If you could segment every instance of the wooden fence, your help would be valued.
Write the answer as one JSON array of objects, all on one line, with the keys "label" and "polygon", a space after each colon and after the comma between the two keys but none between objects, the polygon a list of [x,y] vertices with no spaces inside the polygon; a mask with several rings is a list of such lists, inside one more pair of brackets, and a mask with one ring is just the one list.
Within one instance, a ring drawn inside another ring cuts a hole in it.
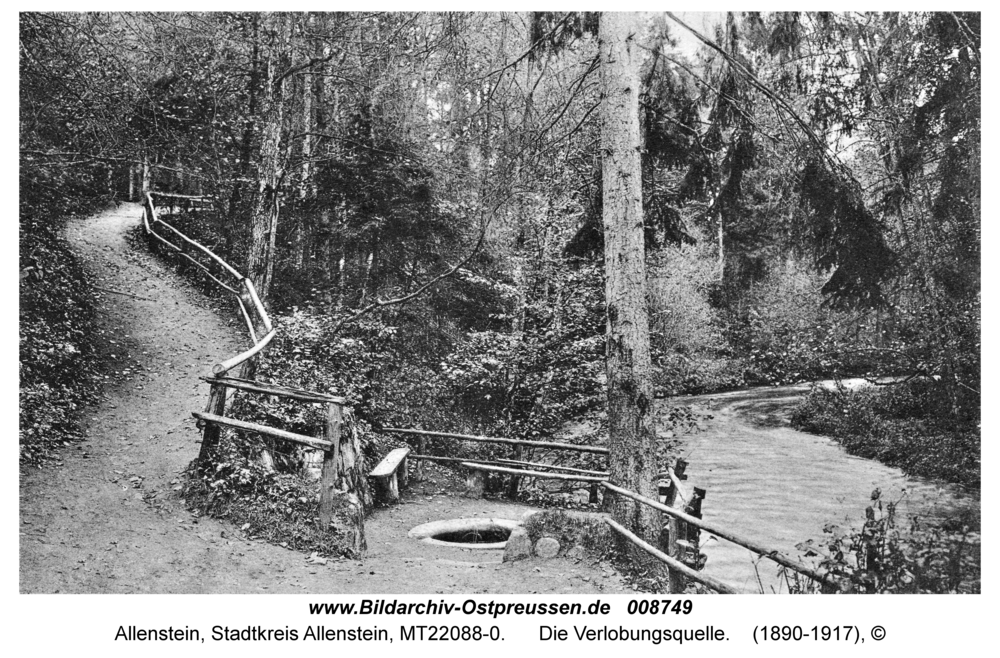
[{"label": "wooden fence", "polygon": [[[705,531],[743,547],[788,569],[820,583],[826,590],[840,586],[836,577],[789,558],[780,550],[706,522],[701,517],[701,504],[707,492],[696,487],[689,491],[682,482],[687,463],[679,459],[676,468],[657,475],[660,496],[665,500],[659,501],[618,486],[609,481],[609,472],[589,470],[520,461],[520,447],[525,446],[608,455],[608,448],[564,443],[502,438],[398,428],[382,428],[385,432],[418,436],[420,454],[410,454],[408,459],[427,460],[456,463],[475,472],[484,471],[511,475],[516,489],[516,478],[525,477],[582,481],[616,495],[621,495],[658,510],[665,516],[659,547],[649,544],[610,518],[606,518],[608,525],[626,540],[668,565],[671,592],[683,592],[685,585],[684,576],[720,593],[738,593],[732,587],[698,571],[701,565],[697,538],[700,531]],[[426,455],[428,438],[435,437],[467,441],[514,445],[518,451],[513,460],[482,460]],[[545,467],[559,472],[544,472],[536,469]],[[597,502],[592,493],[591,502]]]},{"label": "wooden fence", "polygon": [[[352,523],[354,535],[350,542],[356,550],[364,550],[363,504],[368,498],[366,491],[355,491],[359,486],[366,487],[366,480],[357,472],[363,462],[358,441],[342,432],[344,399],[338,396],[256,381],[252,378],[254,358],[266,349],[276,332],[252,282],[208,248],[187,236],[157,216],[157,198],[195,200],[204,200],[198,197],[151,192],[145,195],[143,206],[143,227],[149,239],[165,246],[195,266],[219,286],[234,295],[251,343],[248,349],[214,365],[212,377],[202,377],[210,386],[208,403],[203,411],[192,412],[203,432],[200,459],[210,458],[218,443],[222,429],[227,428],[292,442],[323,453],[320,481],[319,519],[322,528],[329,528],[336,508],[344,509],[343,501],[337,499],[347,494],[354,494],[357,509]],[[325,406],[325,422],[321,436],[312,437],[229,417],[226,413],[233,390],[294,400],[309,404],[319,404]],[[230,376],[230,372],[242,366],[243,377]]]}]

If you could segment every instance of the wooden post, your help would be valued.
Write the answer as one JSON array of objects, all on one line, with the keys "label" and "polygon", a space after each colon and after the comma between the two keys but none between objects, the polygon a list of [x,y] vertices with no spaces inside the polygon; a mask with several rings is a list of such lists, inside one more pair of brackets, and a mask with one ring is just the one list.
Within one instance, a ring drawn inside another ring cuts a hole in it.
[{"label": "wooden post", "polygon": [[[417,460],[414,477],[418,481],[423,481],[423,460]],[[419,454],[423,455],[427,454],[427,436],[419,436]]]},{"label": "wooden post", "polygon": [[599,502],[598,491],[599,487],[598,483],[594,482],[590,484],[589,503],[592,504],[598,504]]},{"label": "wooden post", "polygon": [[466,479],[466,488],[465,495],[472,498],[482,498],[484,489],[484,474],[481,472],[476,470],[468,469]]},{"label": "wooden post", "polygon": [[[516,475],[511,475],[507,496],[512,500],[516,500],[518,496],[518,491],[520,479],[520,476]],[[513,460],[522,461],[523,457],[523,445],[515,445]]]},{"label": "wooden post", "polygon": [[329,528],[333,515],[335,497],[337,493],[338,470],[341,430],[343,417],[340,403],[328,403],[327,408],[327,417],[324,432],[324,439],[331,443],[331,447],[325,451],[320,481],[320,507],[319,512],[321,527],[324,531]]},{"label": "wooden post", "polygon": [[367,548],[364,528],[365,509],[370,506],[370,494],[367,489],[367,481],[359,471],[359,467],[363,467],[363,456],[360,452],[360,444],[339,402],[332,402],[327,404],[327,420],[323,436],[332,446],[325,451],[320,483],[320,496],[319,517],[321,530],[325,532],[333,531],[345,537],[345,543],[356,556]]},{"label": "wooden post", "polygon": [[[203,430],[203,435],[199,456],[200,461],[210,459],[213,451],[218,442],[220,434],[221,428],[217,425],[210,423],[205,423]],[[212,384],[209,399],[205,412],[219,416],[224,416],[226,407],[227,390],[222,384]]]},{"label": "wooden post", "polygon": [[[703,557],[700,551],[700,536],[701,530],[697,527],[691,524],[687,524],[687,532],[686,539],[690,547],[689,549],[692,559],[692,568],[699,570],[704,566]],[[706,489],[695,487],[693,498],[686,511],[698,519],[702,519],[702,502],[707,494]]]},{"label": "wooden post", "polygon": [[[686,539],[686,528],[683,522],[672,516],[662,513],[664,523],[660,538],[661,547],[664,553],[678,561],[682,560],[682,546],[678,544],[678,540]],[[686,585],[683,575],[679,570],[671,568],[669,572],[669,593],[683,593]],[[678,491],[677,487],[672,484],[667,491],[664,504],[670,507],[676,507],[677,503]],[[684,460],[679,459],[674,468],[674,472],[678,479],[683,479],[687,464]]]}]

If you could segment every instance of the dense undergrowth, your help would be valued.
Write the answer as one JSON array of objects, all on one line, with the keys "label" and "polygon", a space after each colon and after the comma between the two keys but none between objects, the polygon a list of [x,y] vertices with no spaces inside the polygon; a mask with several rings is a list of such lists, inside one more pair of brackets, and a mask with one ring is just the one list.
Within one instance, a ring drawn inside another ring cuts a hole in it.
[{"label": "dense undergrowth", "polygon": [[815,387],[793,412],[791,419],[793,426],[799,429],[836,438],[849,453],[901,468],[904,472],[959,484],[971,490],[979,490],[981,482],[981,437],[977,418],[955,419],[949,410],[941,408],[947,402],[935,382],[913,380],[905,384],[882,387],[869,387],[853,390],[842,387],[831,389]]},{"label": "dense undergrowth", "polygon": [[217,447],[214,460],[208,463],[197,460],[189,467],[183,488],[184,502],[194,512],[226,520],[239,527],[250,538],[257,538],[292,549],[317,552],[321,554],[353,556],[349,542],[329,528],[321,529],[319,522],[319,496],[317,483],[299,473],[283,473],[264,465],[259,457],[264,445],[254,436],[224,432]]},{"label": "dense undergrowth", "polygon": [[80,437],[79,415],[83,407],[94,402],[98,384],[102,381],[95,343],[95,298],[91,280],[60,234],[69,216],[91,213],[109,201],[67,181],[61,187],[29,170],[22,172],[19,235],[19,433],[20,461],[22,465],[38,466],[57,458],[56,451]]},{"label": "dense undergrowth", "polygon": [[[871,504],[865,511],[865,520],[860,529],[828,524],[824,529],[824,537],[821,541],[809,540],[796,546],[807,556],[820,556],[820,568],[837,578],[841,584],[839,591],[846,593],[979,593],[981,589],[981,536],[979,520],[968,515],[962,515],[942,523],[928,523],[916,517],[902,518],[897,509],[898,501],[889,500],[879,488],[871,493]],[[819,584],[796,575],[787,574],[790,593],[816,593]]]}]

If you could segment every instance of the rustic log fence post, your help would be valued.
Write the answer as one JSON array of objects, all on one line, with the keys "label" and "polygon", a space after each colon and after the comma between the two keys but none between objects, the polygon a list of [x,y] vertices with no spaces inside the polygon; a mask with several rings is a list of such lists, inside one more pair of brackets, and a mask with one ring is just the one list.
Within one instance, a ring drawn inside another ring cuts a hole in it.
[{"label": "rustic log fence post", "polygon": [[[203,430],[202,443],[199,454],[199,459],[203,461],[210,459],[219,439],[221,428],[217,425],[210,423],[205,423]],[[221,416],[225,415],[227,392],[225,385],[212,383],[211,385],[209,401],[205,409],[206,413]]]},{"label": "rustic log fence post", "polygon": [[319,511],[321,527],[325,530],[329,528],[333,515],[335,497],[338,492],[339,449],[343,417],[341,406],[337,403],[327,403],[327,416],[324,428],[324,439],[332,444],[325,450],[320,482],[320,506]]},{"label": "rustic log fence post", "polygon": [[[424,479],[423,470],[423,460],[417,460],[414,476],[416,481],[421,481]],[[423,455],[427,454],[427,436],[419,436],[419,454]]]},{"label": "rustic log fence post", "polygon": [[342,401],[327,403],[327,418],[323,437],[331,444],[325,452],[320,481],[320,501],[319,518],[322,531],[341,533],[345,538],[345,543],[357,555],[367,549],[364,527],[365,514],[372,504],[360,441],[350,415],[343,410]]},{"label": "rustic log fence post", "polygon": [[[507,495],[511,500],[516,500],[518,496],[518,491],[521,477],[517,475],[512,475],[510,479]],[[520,462],[523,458],[523,446],[519,444],[515,446],[513,459]]]},{"label": "rustic log fence post", "polygon": [[[677,542],[682,538],[687,538],[686,524],[682,521],[673,516],[661,513],[664,523],[660,538],[661,547],[664,553],[678,561],[683,561],[683,546]],[[686,583],[683,574],[677,569],[672,568],[668,569],[669,577],[669,593],[683,593]],[[680,492],[676,482],[671,478],[670,486],[666,489],[664,504],[672,508],[677,507]],[[673,473],[677,481],[685,479],[684,473],[688,464],[683,459],[679,459],[674,468]],[[681,502],[682,508],[685,503]]]}]

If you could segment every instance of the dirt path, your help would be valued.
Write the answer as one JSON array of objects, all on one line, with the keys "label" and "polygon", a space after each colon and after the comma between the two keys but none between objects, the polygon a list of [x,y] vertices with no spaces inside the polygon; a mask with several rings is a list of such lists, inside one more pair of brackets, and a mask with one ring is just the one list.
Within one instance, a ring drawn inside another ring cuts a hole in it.
[{"label": "dirt path", "polygon": [[138,296],[104,293],[100,314],[100,338],[119,385],[107,387],[104,403],[86,412],[84,442],[66,449],[62,466],[27,474],[20,486],[20,591],[27,593],[261,593],[583,593],[624,591],[619,576],[583,561],[561,559],[501,564],[498,551],[472,551],[431,546],[405,537],[411,527],[432,520],[477,516],[518,519],[528,507],[442,496],[431,481],[405,496],[402,506],[376,512],[365,527],[370,549],[364,561],[332,561],[322,566],[306,563],[304,554],[256,541],[245,541],[235,527],[209,519],[191,517],[173,489],[178,474],[197,454],[200,436],[189,411],[203,408],[207,393],[198,376],[211,372],[211,365],[243,348],[235,322],[224,321],[230,311],[217,312],[203,295],[147,253],[131,249],[124,237],[142,215],[139,206],[130,204],[69,225],[66,237],[96,278],[98,286]]}]

